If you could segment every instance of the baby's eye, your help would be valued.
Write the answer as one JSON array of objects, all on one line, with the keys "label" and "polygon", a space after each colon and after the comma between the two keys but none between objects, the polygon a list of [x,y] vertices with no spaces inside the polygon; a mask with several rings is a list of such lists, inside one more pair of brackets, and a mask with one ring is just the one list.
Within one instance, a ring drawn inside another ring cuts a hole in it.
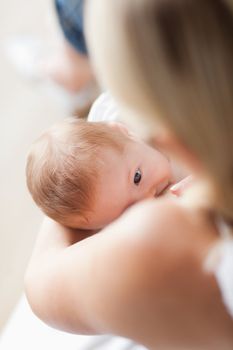
[{"label": "baby's eye", "polygon": [[140,182],[142,177],[141,170],[139,169],[137,169],[134,176],[134,184],[138,185]]}]

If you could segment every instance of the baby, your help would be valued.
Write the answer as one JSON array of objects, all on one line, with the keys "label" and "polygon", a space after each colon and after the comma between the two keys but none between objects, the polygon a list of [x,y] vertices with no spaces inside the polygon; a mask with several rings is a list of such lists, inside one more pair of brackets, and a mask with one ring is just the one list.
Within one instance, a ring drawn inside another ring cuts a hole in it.
[{"label": "baby", "polygon": [[104,227],[123,213],[128,207],[137,202],[144,199],[161,195],[170,184],[174,182],[174,177],[170,161],[162,153],[143,142],[135,135],[131,134],[123,124],[114,122],[110,123],[100,122],[93,123],[73,118],[69,118],[52,127],[40,136],[32,146],[28,156],[26,169],[27,185],[35,202],[47,216],[68,227],[89,230],[97,230]]}]

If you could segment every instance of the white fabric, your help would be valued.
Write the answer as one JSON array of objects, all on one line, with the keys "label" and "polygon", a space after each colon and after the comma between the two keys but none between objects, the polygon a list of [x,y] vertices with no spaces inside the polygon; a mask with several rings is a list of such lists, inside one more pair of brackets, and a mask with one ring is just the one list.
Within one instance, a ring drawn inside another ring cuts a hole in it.
[{"label": "white fabric", "polygon": [[222,294],[223,300],[228,310],[232,317],[233,319],[233,240],[232,240],[228,242],[224,242],[222,249],[222,256],[220,262],[217,267],[215,273],[220,289]]},{"label": "white fabric", "polygon": [[105,92],[100,95],[93,104],[89,114],[88,117],[88,121],[93,122],[114,121],[119,121],[120,119],[118,109],[116,103],[108,92]]},{"label": "white fabric", "polygon": [[219,218],[216,223],[218,227],[219,232],[222,239],[218,246],[216,248],[217,256],[215,256],[218,262],[214,264],[214,272],[221,292],[223,301],[229,313],[233,317],[233,241],[232,234],[230,228],[226,225],[224,221]]},{"label": "white fabric", "polygon": [[220,258],[218,263],[215,269],[215,275],[222,295],[223,301],[228,311],[233,319],[233,239],[230,230],[226,224],[220,219],[217,224],[219,229],[220,234],[222,237],[222,241],[220,249]]},{"label": "white fabric", "polygon": [[40,321],[32,312],[24,295],[20,300],[20,301],[5,328],[0,338],[0,350],[12,350],[16,349],[25,350],[40,350],[44,349],[69,350],[148,350],[143,347],[135,344],[130,340],[118,337],[114,337],[109,335],[99,336],[89,336],[69,334],[54,329],[49,327]]}]

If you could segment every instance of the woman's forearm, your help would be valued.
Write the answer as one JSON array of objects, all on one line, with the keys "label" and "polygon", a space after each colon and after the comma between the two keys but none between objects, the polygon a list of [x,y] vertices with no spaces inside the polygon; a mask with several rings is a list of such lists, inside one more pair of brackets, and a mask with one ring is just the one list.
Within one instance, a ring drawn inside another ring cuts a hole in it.
[{"label": "woman's forearm", "polygon": [[132,318],[132,324],[134,324],[134,317],[130,310],[134,305],[133,299],[137,300],[137,293],[142,291],[137,286],[144,277],[144,269],[148,270],[148,251],[143,242],[146,235],[141,234],[143,224],[140,219],[141,215],[147,223],[147,211],[141,207],[126,214],[101,232],[81,240],[82,235],[78,236],[80,240],[76,243],[77,238],[74,231],[65,228],[48,219],[43,224],[30,262],[25,277],[25,284],[26,294],[30,305],[37,316],[47,323],[55,327],[69,332],[95,334],[117,332],[121,335],[121,330],[129,328],[130,323],[128,317]]},{"label": "woman's forearm", "polygon": [[[190,211],[172,201],[162,200],[150,201],[132,208],[113,224],[97,234],[75,243],[75,233],[52,222],[44,223],[25,278],[26,292],[30,304],[35,313],[46,323],[69,332],[89,334],[111,333],[127,337],[145,345],[149,348],[155,348],[160,344],[169,344],[178,348],[182,345],[193,345],[195,349],[197,344],[211,343],[210,349],[214,349],[210,336],[216,340],[224,334],[229,338],[231,323],[223,307],[213,276],[203,270],[203,259],[218,238],[212,230],[204,235],[196,227],[190,230]],[[212,308],[217,305],[217,316],[213,319]],[[202,325],[203,332],[196,334],[197,324]],[[177,337],[174,339],[174,326]],[[202,226],[202,222],[196,221],[198,225]],[[200,294],[200,284],[203,288]]]},{"label": "woman's forearm", "polygon": [[[47,323],[59,328],[59,322],[54,324],[54,320],[65,320],[65,314],[68,310],[62,310],[64,302],[69,293],[65,293],[65,289],[70,287],[65,284],[65,275],[70,275],[71,271],[66,270],[66,268],[72,269],[72,264],[66,264],[67,250],[74,245],[93,234],[93,232],[84,231],[71,229],[64,227],[58,223],[46,217],[43,222],[38,234],[38,237],[28,266],[25,275],[25,291],[30,305],[37,316]],[[80,332],[84,333],[92,331],[91,329],[85,327],[80,320],[79,322]],[[59,287],[64,293],[58,291]],[[61,324],[60,328],[64,329],[64,326]],[[78,266],[73,269],[74,273]],[[76,247],[77,253],[78,255],[78,247]]]}]

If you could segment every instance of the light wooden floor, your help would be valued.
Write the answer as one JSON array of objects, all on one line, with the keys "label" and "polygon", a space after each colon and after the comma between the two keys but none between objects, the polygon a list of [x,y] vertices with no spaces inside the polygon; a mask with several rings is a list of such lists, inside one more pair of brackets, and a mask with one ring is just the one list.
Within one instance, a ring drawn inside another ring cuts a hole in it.
[{"label": "light wooden floor", "polygon": [[26,153],[29,145],[42,130],[65,115],[64,110],[50,97],[46,94],[43,88],[29,82],[20,77],[7,60],[4,54],[4,44],[11,36],[32,34],[46,40],[50,37],[54,39],[56,30],[56,23],[52,7],[52,0],[1,0],[0,25],[0,145],[0,273],[0,331],[3,326],[18,298],[22,291],[24,272],[41,219],[41,214],[32,202],[26,190],[24,170]]}]

